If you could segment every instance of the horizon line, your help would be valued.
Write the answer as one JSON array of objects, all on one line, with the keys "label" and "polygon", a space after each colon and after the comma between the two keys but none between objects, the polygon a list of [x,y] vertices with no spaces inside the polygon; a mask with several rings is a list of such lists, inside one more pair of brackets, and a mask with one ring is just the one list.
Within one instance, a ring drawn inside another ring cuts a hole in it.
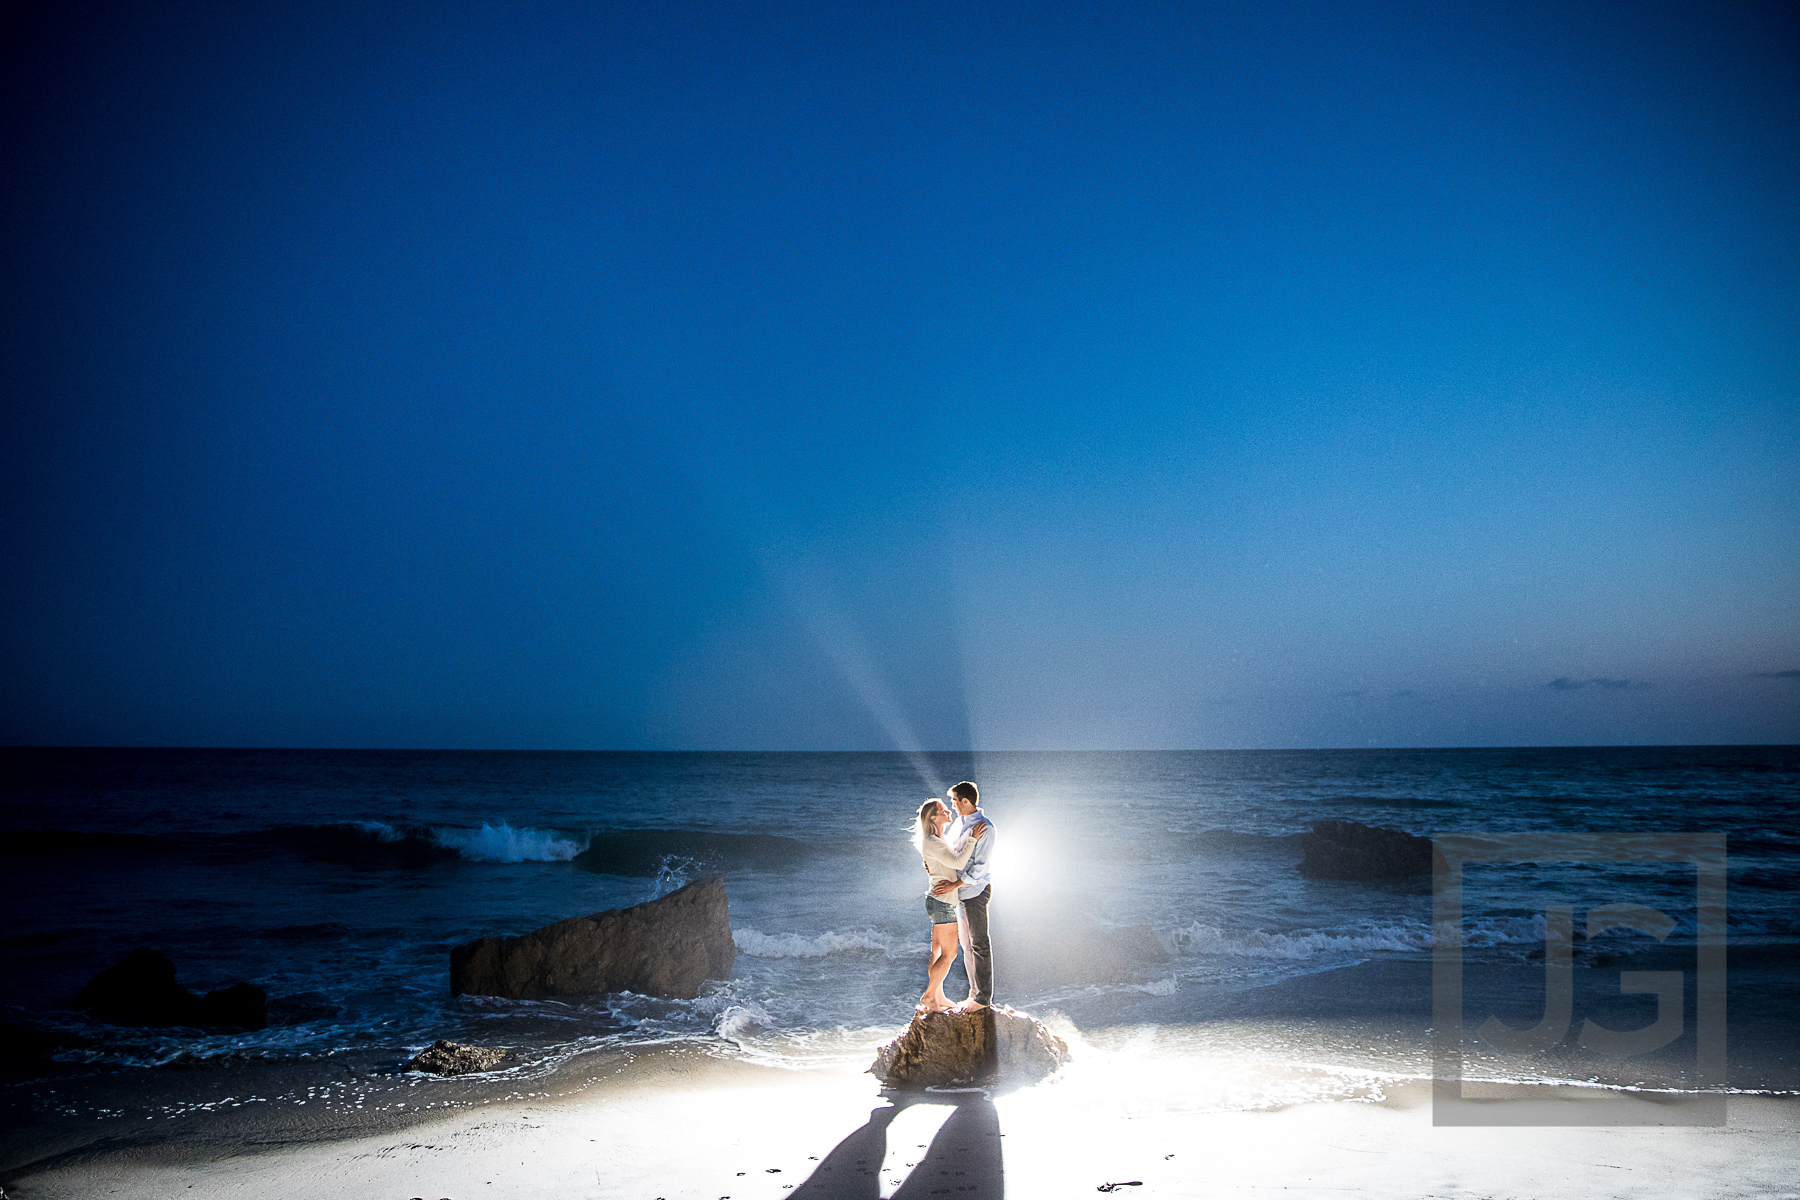
[{"label": "horizon line", "polygon": [[272,752],[543,754],[770,754],[904,755],[918,753],[937,755],[976,754],[1166,754],[1189,753],[1289,753],[1478,750],[1608,750],[1623,749],[1800,748],[1800,743],[1762,742],[1684,742],[1676,743],[1554,743],[1520,744],[1184,747],[1151,748],[947,748],[906,751],[893,749],[743,748],[662,748],[375,746],[116,744],[0,744],[0,752],[46,751],[129,750]]}]

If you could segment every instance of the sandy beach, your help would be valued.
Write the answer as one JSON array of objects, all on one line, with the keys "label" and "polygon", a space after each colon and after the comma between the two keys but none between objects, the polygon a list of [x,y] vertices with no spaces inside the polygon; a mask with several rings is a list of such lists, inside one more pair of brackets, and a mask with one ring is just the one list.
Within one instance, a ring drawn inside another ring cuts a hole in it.
[{"label": "sandy beach", "polygon": [[[395,1078],[332,1103],[327,1085],[314,1084],[307,1104],[238,1087],[181,1111],[127,1124],[123,1110],[90,1133],[28,1163],[17,1141],[9,1147],[5,1195],[33,1200],[98,1197],[390,1197],[397,1198],[603,1197],[775,1200],[784,1197],[1077,1197],[1114,1191],[1133,1196],[1251,1196],[1278,1193],[1371,1197],[1760,1197],[1800,1195],[1800,1096],[1734,1095],[1725,1127],[1547,1128],[1435,1128],[1428,1082],[1417,1079],[1366,1080],[1358,1096],[1245,1111],[1219,1108],[1218,1090],[1187,1061],[1149,1070],[1146,1057],[1088,1049],[1052,1081],[1010,1091],[892,1095],[852,1064],[796,1071],[725,1059],[698,1048],[668,1047],[574,1063],[543,1080]],[[1574,1106],[1592,1089],[1565,1088],[1557,1096]],[[1632,1102],[1655,1112],[1652,1094]]]},{"label": "sandy beach", "polygon": [[[1791,802],[1786,751],[1610,751],[1265,756],[1028,754],[988,763],[1012,874],[995,925],[1002,1001],[1042,1020],[1071,1046],[1071,1061],[1046,1082],[982,1092],[886,1094],[865,1068],[901,1029],[925,975],[920,878],[888,803],[915,784],[903,755],[861,757],[847,800],[843,760],[813,756],[586,757],[203,753],[46,757],[26,816],[41,833],[9,843],[16,916],[0,994],[0,1189],[15,1197],[686,1198],[1228,1196],[1283,1192],[1370,1197],[1800,1196],[1800,1058]],[[1626,805],[1651,824],[1714,820],[1733,837],[1722,1072],[1702,1070],[1695,873],[1663,863],[1552,863],[1467,872],[1460,980],[1465,1098],[1500,1121],[1546,1104],[1590,1116],[1608,1099],[1610,1128],[1434,1125],[1437,992],[1432,890],[1426,879],[1317,880],[1301,872],[1307,824],[1319,811],[1351,813],[1396,830],[1431,818],[1477,828],[1499,795],[1514,826],[1597,825]],[[449,965],[455,946],[671,893],[700,852],[722,856],[735,961],[692,1000],[615,990],[576,1000],[453,995]],[[126,1025],[69,1006],[91,980],[137,946],[161,948],[194,995],[243,979],[268,992],[268,1026],[242,1030]],[[1546,911],[1628,903],[1669,914],[1669,937],[1614,931],[1572,953],[1563,1037],[1537,1049],[1482,1041],[1489,1017],[1518,1032],[1550,1018]],[[445,1079],[407,1069],[415,1054],[441,1039],[507,1050],[491,1072]],[[1679,1035],[1623,1057],[1586,1045],[1588,1023],[1623,1032],[1660,1022],[1666,1006],[1682,1015]],[[646,788],[668,828],[603,828],[595,795]],[[1102,845],[1086,834],[1091,807],[1043,799],[1068,792],[1106,797],[1131,814]],[[806,843],[768,835],[760,823],[767,794],[795,797],[783,820],[830,832]],[[157,795],[113,777],[179,788],[195,818],[137,820]],[[1729,1084],[1726,1123],[1696,1127],[1682,1099]],[[56,834],[52,819],[78,790],[88,824]],[[1643,992],[1629,972],[1683,979],[1680,997]],[[414,801],[369,800],[397,779]],[[1125,883],[1083,894],[1093,871]]]}]

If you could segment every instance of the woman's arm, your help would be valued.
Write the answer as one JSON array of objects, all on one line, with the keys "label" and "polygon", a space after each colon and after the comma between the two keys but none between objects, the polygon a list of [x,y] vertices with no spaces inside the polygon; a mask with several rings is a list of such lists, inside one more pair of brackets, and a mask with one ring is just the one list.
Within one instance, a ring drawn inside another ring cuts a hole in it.
[{"label": "woman's arm", "polygon": [[956,872],[966,865],[986,827],[984,823],[971,832],[960,851],[952,851],[946,842],[934,836],[928,836],[924,842],[924,852],[929,859],[938,863],[951,872]]}]

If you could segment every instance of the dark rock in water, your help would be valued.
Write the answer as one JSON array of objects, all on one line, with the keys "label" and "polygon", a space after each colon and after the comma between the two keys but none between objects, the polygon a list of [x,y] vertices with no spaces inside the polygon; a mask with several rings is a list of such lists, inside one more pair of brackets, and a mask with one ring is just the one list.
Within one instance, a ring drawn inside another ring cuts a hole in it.
[{"label": "dark rock in water", "polygon": [[250,1029],[266,1028],[266,994],[261,988],[242,982],[211,991],[199,999],[197,1024]]},{"label": "dark rock in water", "polygon": [[994,1082],[1035,1082],[1053,1073],[1069,1060],[1068,1045],[1036,1020],[1006,1007],[966,1012],[944,1012],[916,1015],[902,1036],[879,1049],[870,1070],[886,1087],[909,1089]]},{"label": "dark rock in water", "polygon": [[505,1048],[476,1046],[440,1040],[413,1058],[407,1065],[407,1070],[417,1070],[439,1075],[459,1075],[490,1070],[504,1060],[508,1053]]},{"label": "dark rock in water", "polygon": [[266,993],[254,985],[239,983],[198,997],[175,982],[176,967],[159,951],[134,950],[119,963],[98,973],[74,999],[75,1006],[87,1010],[96,1020],[115,1025],[163,1027],[176,1025],[252,1029],[266,1028]]},{"label": "dark rock in water", "polygon": [[175,983],[176,967],[160,952],[140,949],[131,952],[120,962],[96,975],[74,999],[75,1006],[87,1009],[97,1019],[108,1023],[152,1026],[178,1024],[196,1002],[196,997]]},{"label": "dark rock in water", "polygon": [[1308,878],[1323,879],[1367,880],[1393,878],[1429,873],[1432,869],[1432,844],[1430,839],[1387,828],[1373,827],[1350,821],[1321,820],[1314,822],[1311,832],[1302,835],[1303,860],[1299,866],[1300,874]]},{"label": "dark rock in water", "polygon": [[705,981],[728,979],[736,957],[728,917],[728,903],[722,877],[712,876],[694,882],[662,898],[634,906],[566,920],[518,937],[484,938],[455,947],[450,954],[451,993],[523,999],[574,998],[626,991],[670,998],[695,999]]}]

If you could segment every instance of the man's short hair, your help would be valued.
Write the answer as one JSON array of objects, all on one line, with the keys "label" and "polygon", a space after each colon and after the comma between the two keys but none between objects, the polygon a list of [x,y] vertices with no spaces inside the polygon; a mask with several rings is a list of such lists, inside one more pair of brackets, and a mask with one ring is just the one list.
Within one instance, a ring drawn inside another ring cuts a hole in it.
[{"label": "man's short hair", "polygon": [[963,781],[956,784],[949,789],[949,794],[954,800],[967,802],[979,806],[979,795],[977,785],[971,781]]}]

